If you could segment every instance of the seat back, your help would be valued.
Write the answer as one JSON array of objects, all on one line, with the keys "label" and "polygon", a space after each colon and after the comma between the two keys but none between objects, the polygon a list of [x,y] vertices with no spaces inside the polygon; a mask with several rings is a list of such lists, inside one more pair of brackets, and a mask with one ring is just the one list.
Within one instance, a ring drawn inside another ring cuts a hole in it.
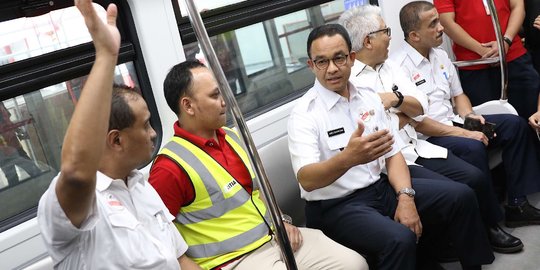
[{"label": "seat back", "polygon": [[285,135],[260,148],[258,151],[266,173],[270,183],[275,197],[282,212],[291,216],[295,225],[300,226],[305,225],[305,201],[301,199],[299,185],[293,171],[288,148],[288,136]]}]

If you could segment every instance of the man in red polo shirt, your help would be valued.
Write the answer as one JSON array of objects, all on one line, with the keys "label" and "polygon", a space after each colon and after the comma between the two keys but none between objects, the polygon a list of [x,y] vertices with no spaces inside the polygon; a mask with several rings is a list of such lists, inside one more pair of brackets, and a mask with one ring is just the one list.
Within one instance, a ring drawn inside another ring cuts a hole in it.
[{"label": "man in red polo shirt", "polygon": [[[537,107],[539,95],[540,79],[532,64],[531,58],[524,47],[518,34],[525,15],[523,0],[494,0],[499,21],[504,38],[505,50],[507,54],[506,59],[508,63],[508,94],[509,102],[514,106],[521,117],[527,119],[537,111]],[[457,60],[468,60],[498,56],[498,47],[490,13],[486,0],[481,1],[459,0],[433,0],[440,16],[440,20],[445,32],[454,42],[453,49]],[[487,101],[500,99],[501,86],[500,81],[500,68],[496,66],[482,65],[460,68],[460,79],[464,90],[474,106],[478,105]]]},{"label": "man in red polo shirt", "polygon": [[[211,71],[198,61],[186,61],[173,67],[164,81],[164,92],[168,104],[178,117],[178,121],[174,125],[175,136],[161,150],[152,167],[149,180],[159,194],[171,213],[176,216],[175,224],[189,245],[187,254],[204,269],[240,270],[245,269],[286,269],[280,251],[273,238],[267,208],[261,199],[255,175],[242,143],[236,133],[230,129],[223,127],[226,122],[226,106],[220,91]],[[318,230],[301,228],[285,223],[285,227],[298,265],[300,269],[339,269],[348,270],[367,269],[367,263],[359,254],[331,240]],[[285,215],[284,222],[292,222]]]}]

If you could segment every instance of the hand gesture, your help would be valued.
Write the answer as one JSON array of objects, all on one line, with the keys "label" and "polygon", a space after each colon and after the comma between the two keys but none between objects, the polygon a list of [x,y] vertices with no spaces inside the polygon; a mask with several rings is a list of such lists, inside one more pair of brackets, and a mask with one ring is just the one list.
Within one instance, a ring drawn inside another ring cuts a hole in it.
[{"label": "hand gesture", "polygon": [[356,165],[368,163],[391,151],[393,142],[393,137],[388,130],[381,130],[368,135],[363,135],[365,127],[362,121],[358,121],[358,128],[354,131],[344,152],[349,155],[351,161]]},{"label": "hand gesture", "polygon": [[[491,41],[489,42],[480,44],[483,45],[481,46],[487,48],[483,51],[482,58],[487,58],[499,56],[498,45],[497,41]],[[509,47],[507,43],[505,41],[504,43],[504,47],[505,53],[508,52]]]},{"label": "hand gesture", "polygon": [[97,57],[101,54],[118,55],[120,44],[120,34],[116,26],[117,8],[115,4],[110,4],[107,8],[107,24],[104,23],[98,16],[91,0],[75,0],[75,4],[85,19],[85,23],[92,37],[96,51]]}]

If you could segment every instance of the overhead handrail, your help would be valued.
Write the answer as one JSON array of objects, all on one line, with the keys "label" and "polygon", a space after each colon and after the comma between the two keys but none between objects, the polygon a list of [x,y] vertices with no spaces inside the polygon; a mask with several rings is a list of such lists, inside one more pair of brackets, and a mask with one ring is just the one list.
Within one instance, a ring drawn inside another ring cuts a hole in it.
[{"label": "overhead handrail", "polygon": [[293,251],[288,238],[283,222],[281,218],[281,214],[266,174],[264,170],[263,165],[244,118],[222,69],[220,63],[212,46],[210,40],[199,13],[197,10],[193,0],[184,0],[188,9],[188,15],[196,36],[201,46],[202,50],[209,65],[214,74],[226,102],[232,113],[234,123],[247,148],[250,159],[254,166],[257,177],[259,181],[259,185],[266,199],[268,208],[270,211],[270,216],[275,227],[275,231],[276,239],[280,247],[287,269],[292,270],[297,269]]},{"label": "overhead handrail", "polygon": [[501,100],[507,100],[508,71],[506,59],[506,53],[504,49],[504,41],[499,22],[498,17],[497,11],[493,0],[486,0],[491,16],[492,22],[496,36],[496,40],[498,45],[498,50],[499,56],[485,59],[468,60],[462,61],[456,61],[452,63],[458,67],[464,67],[482,64],[494,64],[499,62],[499,65],[501,73]]}]

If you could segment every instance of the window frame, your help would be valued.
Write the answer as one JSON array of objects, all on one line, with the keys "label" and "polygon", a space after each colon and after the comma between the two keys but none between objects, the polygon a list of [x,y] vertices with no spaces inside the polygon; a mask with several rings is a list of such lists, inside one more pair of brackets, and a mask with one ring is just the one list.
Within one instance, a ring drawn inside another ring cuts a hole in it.
[{"label": "window frame", "polygon": [[[95,49],[91,41],[82,44],[58,50],[37,56],[0,66],[0,101],[2,101],[39,90],[45,87],[66,81],[89,74],[95,58]],[[132,61],[137,76],[141,92],[151,113],[150,121],[157,134],[155,141],[156,145],[161,145],[163,131],[156,104],[135,26],[131,10],[127,0],[94,0],[94,3],[101,5],[105,9],[111,3],[115,3],[118,8],[117,26],[122,36],[117,66]],[[30,17],[42,15],[55,10],[73,6],[73,0],[55,0],[51,7],[48,0],[33,0],[29,1],[15,0],[5,0],[0,3],[0,22],[7,21],[23,17]],[[37,212],[37,205],[0,221],[0,233],[31,219],[35,217]],[[157,147],[154,154],[157,154]]]},{"label": "window frame", "polygon": [[[261,0],[249,0],[242,2],[202,12],[201,16],[207,32],[210,37],[221,34],[254,24],[263,22],[278,17],[326,3],[334,1],[335,0],[275,0],[271,1]],[[182,16],[178,0],[171,0],[176,18],[181,39],[183,44],[189,44],[197,41],[194,31],[188,16]],[[244,113],[247,119],[256,117],[274,108],[296,99],[305,93],[310,87],[298,90],[286,96],[270,102],[254,110]],[[371,5],[379,5],[379,0],[368,0]]]}]

